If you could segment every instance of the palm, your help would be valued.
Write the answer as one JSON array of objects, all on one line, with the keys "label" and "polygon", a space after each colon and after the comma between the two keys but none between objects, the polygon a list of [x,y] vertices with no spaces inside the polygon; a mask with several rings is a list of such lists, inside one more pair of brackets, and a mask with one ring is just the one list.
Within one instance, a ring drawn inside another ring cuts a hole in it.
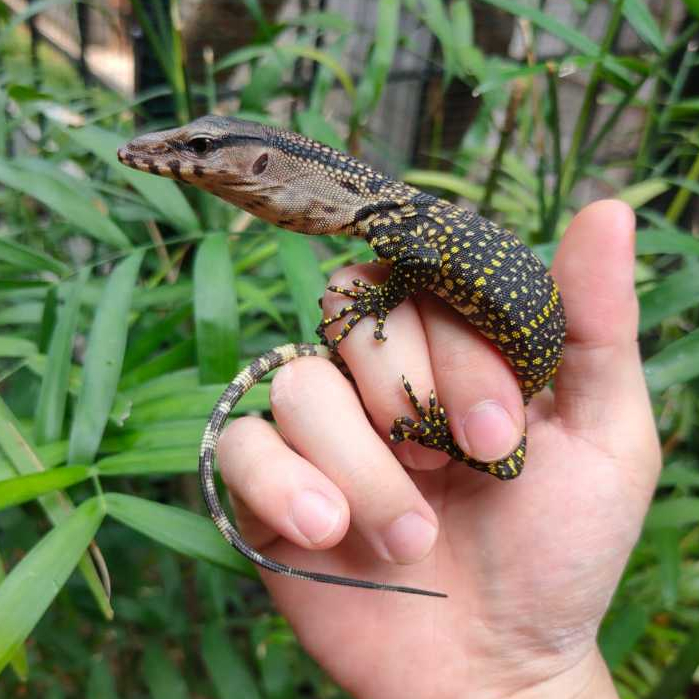
[{"label": "palm", "polygon": [[[416,686],[438,669],[451,676],[451,668],[466,668],[463,658],[477,659],[466,678],[470,685],[485,668],[506,658],[521,677],[520,662],[548,647],[552,653],[569,644],[576,654],[561,656],[562,664],[572,664],[593,647],[596,629],[620,575],[643,516],[644,503],[630,500],[624,494],[629,485],[623,463],[561,426],[558,417],[540,415],[552,403],[550,394],[537,400],[530,411],[527,477],[504,485],[453,462],[437,472],[415,474],[414,478],[441,521],[440,537],[430,558],[405,570],[379,563],[359,538],[349,534],[341,544],[326,552],[304,552],[283,541],[270,549],[271,556],[303,566],[363,578],[384,580],[446,591],[449,599],[435,600],[316,585],[311,595],[305,582],[293,582],[268,573],[264,578],[280,609],[296,629],[305,647],[343,683],[362,696],[392,696],[371,673],[357,677],[356,667],[394,667],[396,676],[381,675],[385,687]],[[571,589],[585,604],[571,603]]]}]

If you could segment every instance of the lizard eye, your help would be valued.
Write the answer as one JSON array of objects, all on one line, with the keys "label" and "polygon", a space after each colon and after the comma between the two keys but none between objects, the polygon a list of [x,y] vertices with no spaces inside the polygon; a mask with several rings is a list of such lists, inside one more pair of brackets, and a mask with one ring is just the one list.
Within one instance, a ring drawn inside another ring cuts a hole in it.
[{"label": "lizard eye", "polygon": [[192,151],[198,155],[203,155],[207,153],[211,148],[212,144],[212,139],[205,137],[195,137],[188,141],[187,145]]}]

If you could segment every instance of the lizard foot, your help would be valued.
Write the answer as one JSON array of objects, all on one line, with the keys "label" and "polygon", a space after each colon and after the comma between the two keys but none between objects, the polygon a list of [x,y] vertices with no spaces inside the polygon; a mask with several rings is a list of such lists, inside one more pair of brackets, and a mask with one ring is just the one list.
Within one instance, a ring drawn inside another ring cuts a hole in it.
[{"label": "lizard foot", "polygon": [[[358,278],[352,281],[357,290],[332,285],[328,287],[329,291],[341,294],[353,299],[353,303],[347,305],[333,315],[323,319],[316,330],[321,340],[332,349],[336,349],[340,342],[347,337],[354,326],[362,319],[366,317],[375,317],[377,321],[374,333],[375,339],[384,342],[387,338],[383,331],[384,325],[390,309],[382,285],[369,285]],[[341,320],[346,317],[346,321],[339,334],[331,340],[325,339],[325,328],[337,321]]]},{"label": "lizard foot", "polygon": [[526,438],[524,434],[518,447],[504,459],[489,463],[478,461],[468,456],[456,443],[450,431],[448,418],[444,409],[437,401],[434,390],[430,392],[428,410],[423,406],[415,395],[409,382],[402,376],[403,384],[407,394],[418,415],[418,420],[405,416],[396,418],[390,431],[390,440],[395,444],[408,440],[416,442],[425,447],[445,452],[454,460],[463,462],[468,466],[480,471],[489,473],[502,480],[508,480],[514,478],[520,474],[524,465],[524,459],[526,448]]}]

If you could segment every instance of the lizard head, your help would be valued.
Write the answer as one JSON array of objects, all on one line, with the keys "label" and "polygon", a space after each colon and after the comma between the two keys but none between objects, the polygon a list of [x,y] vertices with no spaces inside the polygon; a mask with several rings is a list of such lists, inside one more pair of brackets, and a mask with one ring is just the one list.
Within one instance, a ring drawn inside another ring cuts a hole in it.
[{"label": "lizard head", "polygon": [[205,116],[179,128],[146,134],[134,139],[118,150],[117,155],[122,163],[135,169],[183,181],[209,191],[263,219],[292,230],[311,234],[352,232],[363,207],[388,198],[385,193],[392,182],[366,165],[339,151],[297,134],[257,123],[234,118]]}]

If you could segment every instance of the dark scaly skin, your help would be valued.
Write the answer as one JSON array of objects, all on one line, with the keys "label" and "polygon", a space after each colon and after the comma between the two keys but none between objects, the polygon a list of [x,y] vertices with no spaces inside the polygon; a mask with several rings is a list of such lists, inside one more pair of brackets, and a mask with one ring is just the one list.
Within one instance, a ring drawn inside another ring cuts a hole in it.
[{"label": "dark scaly skin", "polygon": [[[347,296],[351,301],[338,313],[322,321],[318,329],[321,340],[332,352],[362,318],[376,317],[375,338],[385,341],[384,327],[390,311],[417,291],[432,291],[465,316],[508,360],[517,378],[525,403],[548,383],[561,361],[566,319],[557,286],[538,258],[513,234],[490,221],[404,183],[391,180],[352,157],[297,134],[243,120],[209,116],[177,129],[141,136],[118,151],[119,160],[130,167],[187,182],[211,192],[274,224],[305,234],[344,234],[364,237],[379,259],[390,264],[392,270],[384,284],[370,285],[355,279],[354,290],[331,286],[330,290]],[[229,542],[252,561],[273,571],[322,582],[433,595],[438,593],[299,571],[266,558],[247,546],[223,512],[214,487],[213,466],[217,441],[229,412],[242,395],[268,371],[296,357],[312,354],[331,356],[326,348],[310,345],[289,345],[269,351],[235,378],[217,404],[206,427],[200,459],[200,473],[205,500],[214,521]],[[421,405],[404,376],[402,381],[418,417],[396,417],[390,433],[392,442],[411,440],[446,453],[473,468],[507,481],[519,475],[525,463],[526,435],[512,454],[494,463],[477,462],[462,451],[452,437],[445,412],[432,391],[427,409]],[[346,322],[337,336],[327,341],[325,327],[343,318]]]}]

